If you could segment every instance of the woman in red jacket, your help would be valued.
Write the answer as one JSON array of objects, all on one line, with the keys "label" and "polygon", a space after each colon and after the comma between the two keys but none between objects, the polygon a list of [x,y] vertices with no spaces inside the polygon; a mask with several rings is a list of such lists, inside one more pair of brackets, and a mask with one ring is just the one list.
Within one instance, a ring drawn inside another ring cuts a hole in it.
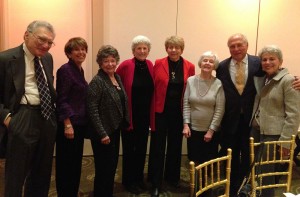
[{"label": "woman in red jacket", "polygon": [[123,159],[122,165],[123,169],[122,179],[122,183],[128,191],[137,195],[143,190],[147,188],[144,182],[144,169],[147,146],[149,131],[149,126],[154,129],[152,120],[152,126],[149,121],[154,119],[153,94],[154,89],[153,78],[153,66],[152,62],[146,59],[150,51],[151,45],[150,41],[147,37],[139,35],[133,39],[131,48],[134,58],[123,61],[117,69],[116,72],[120,76],[126,92],[128,96],[128,106],[130,118],[130,127],[126,130],[122,131]]},{"label": "woman in red jacket", "polygon": [[[195,67],[193,64],[181,57],[184,49],[184,42],[183,38],[176,36],[171,36],[165,40],[165,48],[168,56],[164,58],[156,60],[153,73],[155,90],[154,89],[155,101],[155,131],[151,133],[151,140],[149,162],[149,176],[148,178],[152,184],[151,197],[159,196],[159,191],[163,179],[173,187],[179,188],[181,158],[183,121],[182,112],[182,102],[187,80],[187,78],[195,74]],[[165,154],[166,144],[167,148],[166,159],[165,158]]]}]

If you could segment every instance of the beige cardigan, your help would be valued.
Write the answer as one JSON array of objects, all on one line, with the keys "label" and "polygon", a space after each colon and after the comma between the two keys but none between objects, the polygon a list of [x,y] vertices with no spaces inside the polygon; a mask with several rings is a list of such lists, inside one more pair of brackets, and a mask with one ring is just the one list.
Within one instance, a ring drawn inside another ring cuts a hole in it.
[{"label": "beige cardigan", "polygon": [[284,68],[266,85],[264,85],[265,77],[254,77],[255,86],[257,93],[253,110],[252,116],[251,123],[255,112],[258,106],[260,111],[259,115],[260,127],[260,133],[264,135],[279,135],[279,140],[289,140],[293,134],[297,134],[298,129],[300,120],[300,92],[292,88],[292,82],[294,81],[294,77],[288,73],[288,69]]}]

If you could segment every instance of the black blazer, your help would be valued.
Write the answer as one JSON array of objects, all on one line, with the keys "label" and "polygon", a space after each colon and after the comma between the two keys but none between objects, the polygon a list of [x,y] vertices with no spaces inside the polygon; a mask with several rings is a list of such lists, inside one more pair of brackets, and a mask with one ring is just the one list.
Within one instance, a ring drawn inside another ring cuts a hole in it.
[{"label": "black blazer", "polygon": [[91,122],[93,127],[90,138],[94,140],[99,140],[113,133],[117,129],[121,126],[128,127],[129,125],[128,103],[128,99],[120,78],[119,75],[115,74],[115,77],[123,92],[125,96],[125,109],[124,109],[118,93],[108,76],[102,69],[99,69],[98,73],[92,80],[89,84],[87,96],[87,111]]},{"label": "black blazer", "polygon": [[[3,122],[8,113],[14,114],[17,113],[19,108],[21,99],[25,92],[25,63],[23,45],[22,43],[21,45],[15,48],[9,49],[0,53],[0,150],[1,148],[1,143],[2,139],[6,132],[6,128]],[[56,93],[53,84],[54,79],[53,72],[53,60],[51,54],[47,53],[41,60],[44,67],[45,74],[47,78],[53,105],[53,107],[56,99]]]},{"label": "black blazer", "polygon": [[240,115],[243,110],[245,124],[249,125],[252,113],[256,91],[253,80],[254,76],[262,74],[260,60],[257,56],[248,55],[248,76],[243,93],[240,95],[237,90],[231,78],[230,74],[229,69],[231,58],[226,59],[221,62],[220,63],[216,73],[217,78],[221,80],[224,90],[226,102],[225,105],[225,111],[221,125],[222,133],[234,135],[237,131]]}]

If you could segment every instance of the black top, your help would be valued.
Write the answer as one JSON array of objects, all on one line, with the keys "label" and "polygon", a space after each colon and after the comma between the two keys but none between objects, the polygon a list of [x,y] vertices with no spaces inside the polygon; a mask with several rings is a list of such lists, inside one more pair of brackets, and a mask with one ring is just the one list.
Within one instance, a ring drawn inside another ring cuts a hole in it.
[{"label": "black top", "polygon": [[181,98],[182,98],[184,82],[183,77],[183,60],[181,56],[180,59],[177,61],[176,62],[172,61],[168,58],[169,70],[169,82],[166,97],[165,103],[165,107],[169,107],[174,108],[172,107],[177,107],[181,108]]},{"label": "black top", "polygon": [[134,124],[141,121],[145,122],[149,125],[150,115],[150,107],[153,93],[154,89],[154,85],[153,80],[150,74],[146,61],[140,61],[136,59],[135,60],[135,67],[133,80],[132,89],[132,112],[133,124]]},{"label": "black top", "polygon": [[120,98],[123,111],[123,117],[124,117],[118,129],[123,129],[128,127],[129,125],[130,124],[126,123],[125,118],[125,112],[126,114],[125,109],[126,111],[125,102],[125,95],[121,88],[119,86],[115,86],[114,84],[114,86],[118,93]]}]

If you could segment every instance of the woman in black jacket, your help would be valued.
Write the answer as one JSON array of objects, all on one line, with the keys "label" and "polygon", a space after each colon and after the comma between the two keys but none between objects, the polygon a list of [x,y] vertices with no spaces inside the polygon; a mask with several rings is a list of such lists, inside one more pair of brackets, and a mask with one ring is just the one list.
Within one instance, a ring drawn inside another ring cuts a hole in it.
[{"label": "woman in black jacket", "polygon": [[91,137],[91,142],[94,155],[95,169],[94,192],[94,197],[113,197],[113,192],[114,178],[118,161],[120,137],[120,130],[129,126],[129,122],[127,97],[119,76],[115,72],[118,63],[120,58],[117,50],[114,47],[107,45],[100,48],[97,55],[97,62],[100,68],[97,75],[93,78],[88,87],[87,100],[87,110],[93,127],[93,131]]}]

